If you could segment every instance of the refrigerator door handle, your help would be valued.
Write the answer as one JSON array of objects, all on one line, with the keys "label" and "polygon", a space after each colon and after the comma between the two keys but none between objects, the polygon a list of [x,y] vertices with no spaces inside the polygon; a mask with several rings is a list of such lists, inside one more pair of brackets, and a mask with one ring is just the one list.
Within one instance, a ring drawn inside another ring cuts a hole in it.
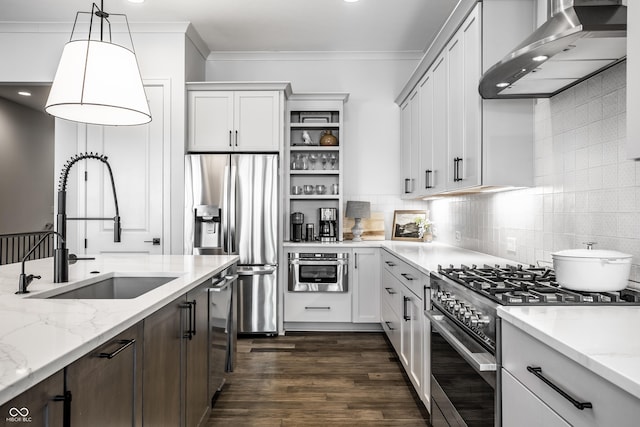
[{"label": "refrigerator door handle", "polygon": [[223,238],[223,251],[229,254],[229,248],[228,233],[225,231],[228,230],[229,215],[228,214],[230,205],[229,202],[229,194],[228,190],[229,182],[229,166],[225,166],[223,181],[223,196],[221,218],[221,230],[223,230],[222,236]]},{"label": "refrigerator door handle", "polygon": [[245,269],[241,267],[238,268],[237,274],[240,276],[268,275],[272,274],[276,272],[277,268],[276,266],[269,266],[265,267],[260,267]]},{"label": "refrigerator door handle", "polygon": [[230,243],[229,254],[237,254],[236,241],[236,225],[237,193],[236,195],[237,167],[233,164],[231,165],[230,182],[230,187],[229,224]]}]

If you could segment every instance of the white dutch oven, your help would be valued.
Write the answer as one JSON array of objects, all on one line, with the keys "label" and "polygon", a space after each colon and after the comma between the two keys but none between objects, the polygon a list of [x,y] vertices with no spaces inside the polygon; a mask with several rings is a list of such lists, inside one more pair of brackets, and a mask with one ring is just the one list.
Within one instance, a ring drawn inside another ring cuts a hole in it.
[{"label": "white dutch oven", "polygon": [[579,291],[597,292],[618,291],[627,288],[630,271],[632,255],[609,250],[574,249],[561,251],[551,254],[557,281],[561,287]]}]

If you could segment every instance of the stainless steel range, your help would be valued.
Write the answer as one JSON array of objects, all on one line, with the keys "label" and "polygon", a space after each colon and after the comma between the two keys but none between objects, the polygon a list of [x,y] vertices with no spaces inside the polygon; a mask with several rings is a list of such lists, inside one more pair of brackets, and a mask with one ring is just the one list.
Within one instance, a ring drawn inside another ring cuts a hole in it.
[{"label": "stainless steel range", "polygon": [[432,323],[432,424],[436,427],[440,425],[500,425],[500,322],[496,313],[498,305],[640,305],[640,292],[629,288],[616,292],[582,292],[564,289],[557,284],[553,269],[520,265],[469,267],[463,265],[459,267],[438,268],[438,273],[431,273],[431,297],[432,309],[425,313]]}]

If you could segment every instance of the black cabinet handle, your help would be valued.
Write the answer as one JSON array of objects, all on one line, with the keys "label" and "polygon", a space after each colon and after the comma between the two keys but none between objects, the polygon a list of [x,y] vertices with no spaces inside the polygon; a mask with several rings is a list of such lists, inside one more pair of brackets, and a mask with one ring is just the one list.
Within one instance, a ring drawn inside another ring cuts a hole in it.
[{"label": "black cabinet handle", "polygon": [[393,291],[393,288],[386,287],[385,290],[389,293],[387,294],[394,295],[398,292]]},{"label": "black cabinet handle", "polygon": [[235,145],[237,148],[238,144],[238,132],[236,129],[235,134]]},{"label": "black cabinet handle", "polygon": [[396,265],[396,264],[390,261],[385,261],[386,264],[391,267],[395,267]]},{"label": "black cabinet handle", "polygon": [[433,188],[432,184],[431,183],[431,175],[433,171],[431,170],[425,170],[425,189],[429,189]]},{"label": "black cabinet handle", "polygon": [[404,190],[405,194],[411,193],[412,192],[411,185],[411,179],[407,178],[405,179],[404,180]]},{"label": "black cabinet handle", "polygon": [[454,159],[454,182],[458,182],[463,180],[460,175],[460,169],[459,169],[461,161],[464,159],[457,157],[455,158]]},{"label": "black cabinet handle", "polygon": [[193,307],[192,312],[192,323],[191,328],[192,332],[192,336],[195,336],[196,334],[196,309],[196,300],[193,300],[192,303]]},{"label": "black cabinet handle", "polygon": [[354,258],[354,268],[357,269],[358,269],[358,256],[357,252],[354,256],[355,260]]},{"label": "black cabinet handle", "polygon": [[97,357],[102,358],[111,359],[115,357],[127,348],[134,344],[136,340],[134,339],[130,339],[128,340],[120,340],[116,341],[116,343],[121,345],[119,348],[114,351],[110,353],[100,352]]},{"label": "black cabinet handle", "polygon": [[402,276],[407,280],[412,281],[415,279],[407,273],[401,273],[401,277]]},{"label": "black cabinet handle", "polygon": [[183,333],[183,338],[187,338],[191,341],[195,333],[193,324],[194,322],[194,315],[195,309],[194,311],[195,301],[189,301],[179,307],[184,309],[188,309],[188,313],[189,323],[187,330]]},{"label": "black cabinet handle", "polygon": [[410,301],[410,298],[406,296],[404,296],[403,307],[403,318],[406,322],[407,321],[411,320],[411,317],[406,313],[408,312],[407,307],[407,302]]},{"label": "black cabinet handle", "polygon": [[63,401],[63,427],[71,427],[71,406],[72,396],[71,392],[67,390],[63,395],[58,395],[53,398],[53,401]]},{"label": "black cabinet handle", "polygon": [[331,307],[327,306],[305,306],[305,310],[331,310]]},{"label": "black cabinet handle", "polygon": [[574,406],[580,410],[584,410],[586,408],[593,408],[592,404],[589,402],[580,402],[575,399],[548,379],[542,374],[542,367],[537,367],[527,366],[527,370],[537,377],[566,399],[571,402]]},{"label": "black cabinet handle", "polygon": [[229,147],[232,147],[232,132],[233,131],[229,130]]},{"label": "black cabinet handle", "polygon": [[391,331],[397,330],[396,329],[392,327],[390,322],[386,321],[385,322],[385,323],[389,329]]}]

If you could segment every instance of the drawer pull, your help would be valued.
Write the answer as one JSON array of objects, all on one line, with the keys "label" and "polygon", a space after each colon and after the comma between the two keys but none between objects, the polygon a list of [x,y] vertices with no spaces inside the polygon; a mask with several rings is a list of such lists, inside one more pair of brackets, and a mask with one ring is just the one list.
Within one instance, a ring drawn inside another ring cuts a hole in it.
[{"label": "drawer pull", "polygon": [[392,327],[390,322],[389,321],[385,321],[385,323],[390,331],[393,331],[397,329]]},{"label": "drawer pull", "polygon": [[305,310],[331,310],[331,307],[327,306],[321,307],[323,306],[317,306],[319,307],[313,306],[305,306]]},{"label": "drawer pull", "polygon": [[395,267],[396,265],[396,264],[390,261],[385,261],[386,264],[390,267]]},{"label": "drawer pull", "polygon": [[406,322],[407,321],[411,320],[411,318],[408,314],[407,306],[407,302],[411,301],[410,297],[404,296],[403,303],[403,318]]},{"label": "drawer pull", "polygon": [[386,287],[385,290],[389,293],[387,294],[394,295],[398,293],[394,291],[393,288]]},{"label": "drawer pull", "polygon": [[119,340],[115,342],[120,345],[120,347],[114,351],[110,353],[102,352],[97,355],[100,358],[112,359],[127,348],[134,344],[136,340],[134,339],[131,339],[127,340]]},{"label": "drawer pull", "polygon": [[572,403],[577,409],[583,410],[586,408],[593,408],[592,404],[589,402],[580,402],[576,400],[548,379],[542,374],[542,367],[537,367],[527,366],[527,370],[537,377],[554,390]]},{"label": "drawer pull", "polygon": [[407,273],[401,273],[401,277],[402,276],[406,279],[410,281],[413,281],[414,279],[414,277],[413,277]]}]

